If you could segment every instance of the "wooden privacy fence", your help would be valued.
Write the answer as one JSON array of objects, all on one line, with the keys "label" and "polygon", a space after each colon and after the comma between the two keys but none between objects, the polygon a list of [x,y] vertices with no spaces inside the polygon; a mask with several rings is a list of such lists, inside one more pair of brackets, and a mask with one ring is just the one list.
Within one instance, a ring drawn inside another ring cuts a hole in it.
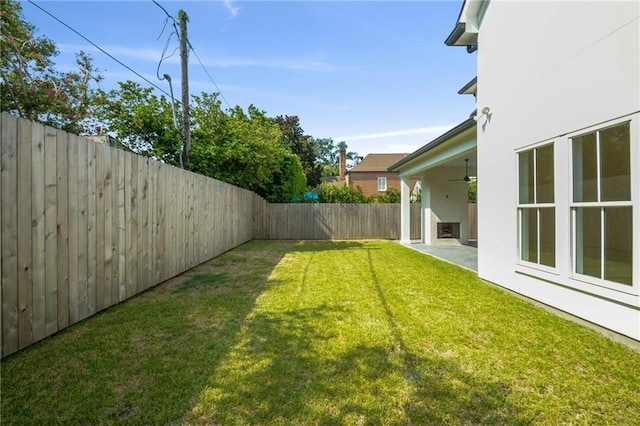
[{"label": "wooden privacy fence", "polygon": [[[0,124],[1,141],[0,162],[0,302],[1,358],[8,355],[252,239],[356,239],[371,238],[398,239],[400,230],[400,204],[270,204],[252,192],[68,133],[2,113]],[[420,206],[411,205],[411,239],[420,238]]]},{"label": "wooden privacy fence", "polygon": [[267,206],[264,200],[252,192],[73,135],[3,113],[1,118],[0,251],[2,357],[12,353],[112,305],[124,300],[215,256],[254,238],[254,229],[260,229]]},{"label": "wooden privacy fence", "polygon": [[[311,204],[269,204],[262,232],[256,237],[264,239],[400,239],[400,204]],[[410,231],[411,239],[420,239],[421,220],[419,204],[411,204],[410,209],[411,224]]]}]

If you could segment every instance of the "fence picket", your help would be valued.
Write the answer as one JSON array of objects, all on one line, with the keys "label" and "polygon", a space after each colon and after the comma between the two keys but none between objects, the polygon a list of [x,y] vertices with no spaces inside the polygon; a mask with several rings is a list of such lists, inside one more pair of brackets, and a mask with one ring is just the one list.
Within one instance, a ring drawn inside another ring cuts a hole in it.
[{"label": "fence picket", "polygon": [[57,270],[57,330],[65,328],[69,325],[69,215],[68,178],[68,141],[66,132],[59,130],[56,132],[57,154],[57,197],[56,201],[57,215],[57,257],[58,261]]},{"label": "fence picket", "polygon": [[1,252],[0,266],[1,288],[2,326],[2,357],[19,349],[18,289],[17,285],[18,277],[18,238],[17,229],[18,225],[17,196],[17,171],[19,167],[17,163],[17,123],[2,115],[2,128],[0,132],[2,139],[0,154],[1,199],[3,200],[0,212],[0,224],[2,231],[0,237]]},{"label": "fence picket", "polygon": [[17,204],[18,212],[17,220],[18,244],[18,278],[17,283],[18,287],[19,343],[20,348],[28,346],[33,341],[32,328],[32,276],[33,272],[32,251],[32,240],[31,236],[32,228],[32,206],[31,194],[32,176],[32,153],[31,149],[32,123],[26,120],[18,122],[18,162],[20,166],[18,170]]}]

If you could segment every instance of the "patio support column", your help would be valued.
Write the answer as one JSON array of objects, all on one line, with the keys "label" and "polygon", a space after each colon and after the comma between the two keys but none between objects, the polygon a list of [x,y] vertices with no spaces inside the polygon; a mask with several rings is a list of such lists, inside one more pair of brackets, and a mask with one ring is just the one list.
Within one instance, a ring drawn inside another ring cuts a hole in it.
[{"label": "patio support column", "polygon": [[410,243],[411,238],[410,237],[410,183],[409,178],[405,177],[401,177],[401,221],[400,238],[401,242],[406,243]]},{"label": "patio support column", "polygon": [[422,189],[421,194],[421,209],[422,231],[422,242],[425,244],[432,244],[432,221],[431,198],[431,186],[429,181],[424,176],[421,180]]}]

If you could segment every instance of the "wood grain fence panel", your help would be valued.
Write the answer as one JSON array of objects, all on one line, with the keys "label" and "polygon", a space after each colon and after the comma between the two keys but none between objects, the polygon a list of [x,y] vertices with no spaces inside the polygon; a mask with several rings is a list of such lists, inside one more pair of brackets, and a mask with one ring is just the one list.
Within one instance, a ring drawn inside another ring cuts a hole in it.
[{"label": "wood grain fence panel", "polygon": [[166,250],[166,237],[167,233],[166,224],[167,189],[168,181],[168,167],[159,167],[158,174],[157,197],[158,202],[157,209],[158,214],[157,223],[157,236],[156,259],[157,269],[156,278],[156,282],[162,282],[168,275],[166,272]]},{"label": "wood grain fence panel", "polygon": [[95,151],[95,182],[96,188],[95,199],[96,211],[95,215],[96,219],[95,224],[96,246],[96,271],[95,275],[96,279],[95,283],[96,311],[99,311],[105,308],[105,279],[106,275],[105,266],[105,219],[105,210],[106,206],[105,197],[105,186],[104,188],[106,174],[105,153],[106,146],[101,143],[96,143],[92,141],[86,141],[94,147]]},{"label": "wood grain fence panel", "polygon": [[125,233],[125,247],[124,251],[125,267],[125,299],[134,295],[133,289],[135,277],[133,273],[133,252],[133,240],[135,239],[133,219],[132,202],[134,189],[132,184],[133,174],[133,159],[136,157],[126,152],[124,159],[124,210],[125,218],[124,220],[126,228]]},{"label": "wood grain fence panel", "polygon": [[[266,205],[267,212],[263,216],[266,223],[265,227],[268,231],[263,234],[265,239],[398,239],[400,226],[400,204],[329,204],[325,203],[305,204],[280,204],[274,203]],[[417,236],[411,238],[419,238],[420,232],[420,207],[416,204],[412,209],[412,228]]]},{"label": "wood grain fence panel", "polygon": [[102,154],[103,174],[101,178],[103,182],[104,216],[104,223],[102,227],[104,230],[104,247],[101,255],[104,263],[104,286],[103,303],[106,308],[113,304],[113,261],[114,247],[113,234],[113,179],[112,152],[116,151],[105,145]]},{"label": "wood grain fence panel", "polygon": [[127,237],[127,226],[125,206],[126,192],[125,184],[126,174],[126,154],[123,150],[118,150],[117,155],[117,214],[113,215],[117,217],[117,256],[117,275],[118,301],[122,301],[126,299],[126,287]]},{"label": "wood grain fence panel", "polygon": [[32,150],[32,254],[34,271],[32,296],[33,304],[33,319],[32,332],[35,340],[39,340],[45,337],[46,333],[45,323],[46,309],[45,301],[46,297],[45,266],[46,268],[45,251],[45,131],[43,126],[33,126],[32,131],[33,144]]},{"label": "wood grain fence panel", "polygon": [[58,252],[58,232],[57,228],[58,222],[58,210],[56,206],[58,194],[57,188],[58,182],[57,172],[58,160],[57,154],[56,129],[46,126],[45,131],[44,150],[44,200],[45,204],[44,223],[45,269],[45,335],[49,336],[58,330]]},{"label": "wood grain fence panel", "polygon": [[69,227],[69,297],[69,321],[71,325],[79,320],[79,251],[79,219],[80,215],[78,193],[79,195],[79,187],[78,136],[72,134],[68,134],[68,188],[69,192],[68,203]]},{"label": "wood grain fence panel", "polygon": [[87,242],[87,301],[88,315],[94,315],[97,311],[97,220],[97,203],[96,180],[96,144],[86,139],[83,139],[87,146],[87,224],[88,235]]},{"label": "wood grain fence panel", "polygon": [[33,266],[32,239],[31,235],[32,229],[32,201],[31,197],[32,177],[32,122],[25,120],[20,120],[17,124],[17,137],[18,145],[17,158],[18,170],[17,193],[17,209],[18,260],[18,275],[17,279],[18,293],[18,306],[19,348],[27,347],[33,341],[32,328],[33,313],[32,308],[32,282]]},{"label": "wood grain fence panel", "polygon": [[118,149],[110,149],[111,165],[109,188],[109,196],[111,199],[110,207],[111,217],[111,222],[109,225],[111,229],[111,293],[109,297],[112,306],[120,301],[118,294],[119,290],[118,272],[118,243],[119,233],[118,229],[119,225],[118,220],[118,171],[120,167],[118,163]]},{"label": "wood grain fence panel", "polygon": [[177,212],[180,206],[178,204],[178,198],[176,193],[177,185],[177,173],[175,169],[171,168],[169,171],[168,194],[167,206],[167,232],[167,242],[166,246],[167,254],[167,278],[175,275],[177,260],[177,231],[176,226],[177,216]]},{"label": "wood grain fence panel", "polygon": [[127,297],[130,297],[142,290],[139,285],[138,268],[138,241],[140,237],[139,224],[140,226],[140,218],[138,210],[139,195],[138,164],[139,157],[136,155],[131,155],[131,177],[128,183],[131,188],[131,197],[130,201],[131,217],[129,224],[131,227],[131,246],[127,253],[127,257],[130,261],[129,269],[131,269],[131,281],[129,281],[129,287],[127,290]]},{"label": "wood grain fence panel", "polygon": [[18,170],[17,155],[18,134],[16,121],[6,114],[2,114],[2,128],[0,132],[2,139],[0,154],[0,161],[1,193],[2,205],[0,209],[0,225],[2,232],[0,237],[1,253],[0,263],[2,320],[2,352],[3,356],[18,350],[19,344],[18,287],[18,236],[17,183]]},{"label": "wood grain fence panel", "polygon": [[209,219],[210,215],[209,207],[210,205],[210,194],[206,187],[206,180],[202,175],[198,179],[198,194],[200,195],[197,199],[200,201],[198,210],[202,216],[202,232],[198,234],[200,237],[198,255],[198,264],[208,259],[209,249],[209,238],[207,237],[211,232]]},{"label": "wood grain fence panel", "polygon": [[58,262],[57,269],[57,330],[65,329],[69,324],[69,214],[68,173],[68,140],[66,132],[59,130],[56,132],[57,154],[57,163],[56,167],[57,173],[57,193],[56,197],[57,219],[57,258]]},{"label": "wood grain fence panel", "polygon": [[136,293],[143,291],[148,288],[146,269],[148,257],[148,250],[146,236],[148,227],[147,214],[147,194],[148,184],[147,167],[148,159],[144,157],[138,157],[137,180],[137,218],[138,228],[136,245],[137,281]]},{"label": "wood grain fence panel", "polygon": [[78,184],[77,192],[78,206],[78,278],[78,320],[84,319],[89,315],[88,292],[88,276],[89,272],[88,267],[88,237],[89,233],[88,210],[88,145],[85,138],[77,138]]},{"label": "wood grain fence panel", "polygon": [[148,245],[148,257],[147,272],[149,287],[156,285],[158,282],[156,279],[156,260],[157,238],[157,181],[157,173],[159,162],[150,160],[148,167],[148,175],[149,183],[147,208],[148,220],[149,220],[147,233]]},{"label": "wood grain fence panel", "polygon": [[468,213],[469,221],[468,219],[469,227],[469,239],[473,240],[477,239],[477,203],[468,203]]},{"label": "wood grain fence panel", "polygon": [[195,251],[196,241],[196,229],[195,206],[194,188],[195,174],[191,173],[187,173],[186,175],[188,183],[185,193],[187,205],[187,215],[185,241],[186,245],[185,250],[186,257],[185,262],[185,269],[189,269],[190,267],[194,266],[196,257]]},{"label": "wood grain fence panel", "polygon": [[[0,140],[0,309],[4,308],[2,295],[3,291],[2,280],[3,280],[2,263],[3,265],[2,232],[3,227],[2,224],[2,169],[3,171],[2,162],[2,153],[4,149],[5,136],[8,144],[10,137],[3,132],[5,120],[5,115],[7,116],[7,120],[11,118],[9,114],[7,113],[0,112],[0,137],[3,137]],[[4,309],[0,314],[0,357],[4,356],[4,332],[3,321]],[[9,314],[10,310],[6,312]]]}]

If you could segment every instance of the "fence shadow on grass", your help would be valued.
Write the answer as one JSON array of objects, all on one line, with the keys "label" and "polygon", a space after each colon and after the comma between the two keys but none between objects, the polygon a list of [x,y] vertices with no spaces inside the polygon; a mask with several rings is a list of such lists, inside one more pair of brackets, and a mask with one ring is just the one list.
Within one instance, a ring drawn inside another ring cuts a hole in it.
[{"label": "fence shadow on grass", "polygon": [[[351,305],[326,303],[311,307],[300,307],[300,294],[295,304],[281,310],[258,310],[251,313],[236,339],[237,343],[210,377],[197,402],[184,418],[189,423],[214,424],[393,424],[404,423],[427,424],[526,424],[531,423],[508,402],[510,392],[508,384],[480,378],[468,373],[455,361],[435,354],[412,352],[406,344],[375,272],[369,247],[359,243],[349,244],[342,247],[367,249],[372,288],[382,311],[382,321],[373,333],[385,328],[385,341],[362,339],[355,343],[343,335],[344,328],[351,326],[356,308]],[[315,257],[313,252],[304,268],[299,291],[305,292],[309,265]],[[303,245],[292,248],[313,251],[319,244]]]},{"label": "fence shadow on grass", "polygon": [[[362,315],[361,308],[349,303],[320,303],[308,308],[300,304],[310,272],[323,250],[370,250],[369,245],[361,242],[253,242],[239,247],[125,303],[116,306],[2,361],[2,424],[111,423],[126,421],[138,424],[245,424],[288,423],[303,424],[408,423],[423,424],[470,423],[527,424],[508,402],[509,386],[468,374],[455,361],[435,354],[412,351],[405,341],[371,262],[372,251],[365,252],[370,262],[372,293],[382,313],[356,342],[344,332],[353,327],[353,314]],[[310,252],[295,291],[285,285],[272,271],[291,252]],[[286,306],[260,309],[260,297],[271,291],[280,291],[279,296],[289,297]],[[382,333],[381,339],[369,338],[368,333]]]},{"label": "fence shadow on grass", "polygon": [[282,313],[262,313],[251,317],[247,326],[242,332],[239,344],[231,351],[215,374],[211,376],[198,402],[187,416],[187,422],[218,424],[264,424],[268,423],[309,424],[385,424],[393,423],[436,424],[458,423],[467,424],[528,424],[508,402],[509,388],[502,383],[483,380],[466,373],[454,362],[443,358],[413,354],[394,340],[385,345],[358,344],[335,357],[327,357],[322,348],[331,340],[338,338],[336,328],[319,328],[318,323],[338,321],[349,314],[348,310],[323,306]]}]

